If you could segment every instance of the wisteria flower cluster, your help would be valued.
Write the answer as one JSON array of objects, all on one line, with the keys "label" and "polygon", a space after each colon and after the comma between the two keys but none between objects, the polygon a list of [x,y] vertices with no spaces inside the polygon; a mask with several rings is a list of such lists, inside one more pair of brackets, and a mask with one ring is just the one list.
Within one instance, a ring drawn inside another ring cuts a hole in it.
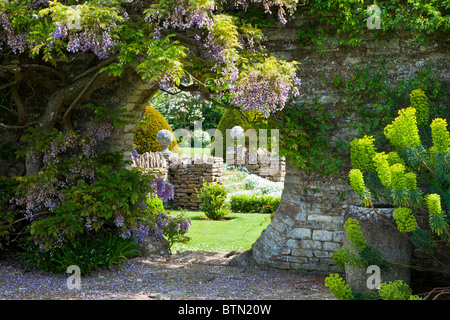
[{"label": "wisteria flower cluster", "polygon": [[169,244],[170,249],[174,243],[185,243],[191,239],[185,235],[188,231],[191,224],[190,218],[186,218],[182,215],[175,217],[170,217],[163,213],[159,213],[156,219],[156,227],[154,233],[156,237],[160,238],[165,237]]},{"label": "wisteria flower cluster", "polygon": [[154,179],[149,185],[154,191],[157,196],[164,202],[162,203],[166,203],[170,200],[174,200],[174,189],[173,185],[169,182],[165,181],[166,180],[162,177],[157,177],[159,178]]},{"label": "wisteria flower cluster", "polygon": [[0,25],[3,30],[0,29],[0,50],[6,45],[10,47],[15,54],[24,53],[28,48],[27,36],[23,33],[17,32],[11,25],[10,20],[6,13],[0,11]]},{"label": "wisteria flower cluster", "polygon": [[[7,3],[0,3],[0,44],[5,50],[8,46],[15,53],[27,53],[34,58],[44,54],[46,60],[54,63],[58,57],[66,60],[73,54],[92,52],[100,59],[105,59],[115,54],[119,55],[118,60],[107,67],[113,75],[120,75],[127,66],[133,67],[150,85],[158,84],[165,89],[187,83],[200,85],[202,91],[219,93],[219,99],[229,94],[234,95],[233,104],[247,110],[262,111],[265,116],[284,107],[288,99],[297,95],[300,81],[296,75],[297,63],[278,60],[267,54],[262,44],[263,34],[258,28],[228,13],[230,8],[219,2],[210,0],[204,1],[165,0],[155,2],[146,0],[93,2],[80,0],[74,5],[54,1],[34,0],[28,4],[14,5]],[[294,12],[297,0],[283,0],[277,1],[255,0],[247,1],[239,0],[234,2],[235,9],[246,10],[251,5],[261,5],[268,14],[277,7],[280,22],[286,23],[286,15]],[[194,61],[203,61],[202,73]],[[23,19],[10,19],[19,14]]]}]

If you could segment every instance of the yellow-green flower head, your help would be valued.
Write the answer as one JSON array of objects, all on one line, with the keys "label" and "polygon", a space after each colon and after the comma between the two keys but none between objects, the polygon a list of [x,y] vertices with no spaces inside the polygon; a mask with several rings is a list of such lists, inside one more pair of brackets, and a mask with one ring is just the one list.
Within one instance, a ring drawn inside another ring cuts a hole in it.
[{"label": "yellow-green flower head", "polygon": [[397,152],[389,152],[387,155],[387,159],[390,166],[391,166],[398,163],[405,165],[405,163],[403,159],[401,158]]},{"label": "yellow-green flower head", "polygon": [[351,246],[359,253],[361,253],[367,245],[367,243],[365,239],[358,220],[352,218],[348,218],[348,220],[344,223],[344,227],[346,232],[346,235],[349,241]]},{"label": "yellow-green flower head", "polygon": [[336,274],[330,274],[325,280],[325,285],[335,297],[339,300],[352,300],[353,298],[352,292],[349,286],[342,277],[335,273]]},{"label": "yellow-green flower head", "polygon": [[417,177],[415,173],[411,172],[405,174],[406,188],[410,191],[415,191],[417,188]]},{"label": "yellow-green flower head", "polygon": [[356,193],[360,194],[366,191],[366,188],[363,177],[363,173],[358,169],[351,169],[349,173],[350,183],[353,189]]},{"label": "yellow-green flower head", "polygon": [[396,222],[398,228],[400,232],[404,233],[409,232],[414,232],[417,228],[417,223],[415,218],[413,214],[412,213],[411,209],[407,208],[398,208],[393,212],[393,216]]},{"label": "yellow-green flower head", "polygon": [[374,171],[375,167],[372,158],[376,154],[376,150],[374,144],[375,139],[371,136],[366,135],[362,138],[353,140],[350,144],[351,148],[351,160],[353,168],[358,169],[362,171]]},{"label": "yellow-green flower head", "polygon": [[404,174],[405,168],[402,164],[395,164],[390,167],[391,185],[394,190],[398,190],[399,191],[404,189],[406,184],[405,173]]},{"label": "yellow-green flower head", "polygon": [[441,200],[439,195],[437,194],[430,194],[426,196],[425,199],[429,213],[435,215],[439,215],[442,211],[441,204]]},{"label": "yellow-green flower head", "polygon": [[447,121],[441,118],[437,118],[432,121],[431,126],[433,145],[435,152],[446,153],[450,151],[450,134],[447,128]]},{"label": "yellow-green flower head", "polygon": [[391,186],[391,175],[390,168],[388,160],[388,156],[383,152],[376,154],[373,159],[374,162],[376,167],[376,171],[381,182],[386,188],[390,188]]},{"label": "yellow-green flower head", "polygon": [[429,106],[428,99],[424,92],[420,89],[417,89],[412,91],[410,95],[410,99],[411,107],[415,109],[416,109],[416,113],[417,125],[421,126],[422,125],[427,125],[429,121],[430,116],[429,115]]},{"label": "yellow-green flower head", "polygon": [[420,145],[420,138],[418,132],[417,122],[415,114],[416,113],[416,109],[409,107],[408,108],[399,110],[398,115],[391,124],[387,125],[384,130],[385,136],[389,139],[391,143],[395,148],[400,149],[411,147],[412,148],[416,147]]}]

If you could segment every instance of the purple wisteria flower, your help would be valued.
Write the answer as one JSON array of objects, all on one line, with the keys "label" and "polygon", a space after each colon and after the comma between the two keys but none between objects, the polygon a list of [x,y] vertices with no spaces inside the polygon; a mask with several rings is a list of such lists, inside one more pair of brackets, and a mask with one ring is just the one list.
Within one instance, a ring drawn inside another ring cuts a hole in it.
[{"label": "purple wisteria flower", "polygon": [[180,222],[180,228],[185,232],[187,232],[188,231],[191,224],[191,222],[189,218],[186,219]]},{"label": "purple wisteria flower", "polygon": [[161,199],[163,203],[167,203],[169,200],[173,200],[174,196],[174,189],[173,185],[169,182],[166,182],[163,177],[157,177],[153,182],[149,183],[149,185],[154,191],[157,197]]},{"label": "purple wisteria flower", "polygon": [[56,22],[56,27],[55,31],[54,31],[50,34],[53,35],[53,39],[55,40],[58,39],[63,38],[68,35],[67,31],[67,27],[64,25],[58,22]]},{"label": "purple wisteria flower", "polygon": [[135,148],[133,148],[132,151],[132,157],[135,162],[139,159],[139,154]]}]

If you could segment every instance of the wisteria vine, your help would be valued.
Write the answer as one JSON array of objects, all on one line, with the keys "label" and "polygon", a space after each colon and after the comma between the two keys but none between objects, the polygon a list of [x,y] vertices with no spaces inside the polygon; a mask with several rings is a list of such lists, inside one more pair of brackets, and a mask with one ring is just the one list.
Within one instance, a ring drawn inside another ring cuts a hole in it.
[{"label": "wisteria vine", "polygon": [[[77,1],[77,5],[70,6],[56,1],[36,0],[26,4],[16,5],[5,3],[0,4],[0,50],[7,50],[8,46],[16,54],[29,53],[33,58],[42,54],[52,63],[57,58],[67,59],[67,55],[88,52],[94,53],[99,59],[103,60],[119,52],[119,60],[107,68],[115,74],[119,74],[125,64],[129,64],[150,83],[157,81],[162,88],[176,86],[187,79],[201,85],[205,91],[219,92],[219,97],[228,94],[235,96],[231,103],[246,110],[262,111],[265,116],[284,107],[290,97],[298,95],[299,80],[296,74],[297,64],[276,59],[267,54],[262,43],[264,37],[259,29],[228,14],[224,4],[214,1],[187,1],[182,0],[153,2],[145,0],[119,1],[115,5]],[[285,23],[295,10],[297,1],[282,0],[278,1],[254,0],[249,1],[237,0],[232,5],[239,10],[246,10],[251,5],[261,5],[268,14],[277,8],[279,21]],[[192,62],[200,58],[216,75],[216,79],[199,75],[193,77]],[[10,19],[20,8],[22,19]],[[188,29],[192,36],[189,41],[184,35]],[[192,45],[198,49],[192,51]]]}]

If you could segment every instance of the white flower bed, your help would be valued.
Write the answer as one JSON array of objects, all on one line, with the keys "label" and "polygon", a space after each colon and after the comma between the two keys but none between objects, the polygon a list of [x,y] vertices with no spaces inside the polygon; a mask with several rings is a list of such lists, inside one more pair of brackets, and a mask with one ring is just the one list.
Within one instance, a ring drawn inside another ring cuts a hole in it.
[{"label": "white flower bed", "polygon": [[244,181],[245,188],[260,192],[262,194],[266,195],[281,196],[282,190],[283,192],[284,183],[280,182],[274,182],[258,176],[254,174],[248,174]]}]

